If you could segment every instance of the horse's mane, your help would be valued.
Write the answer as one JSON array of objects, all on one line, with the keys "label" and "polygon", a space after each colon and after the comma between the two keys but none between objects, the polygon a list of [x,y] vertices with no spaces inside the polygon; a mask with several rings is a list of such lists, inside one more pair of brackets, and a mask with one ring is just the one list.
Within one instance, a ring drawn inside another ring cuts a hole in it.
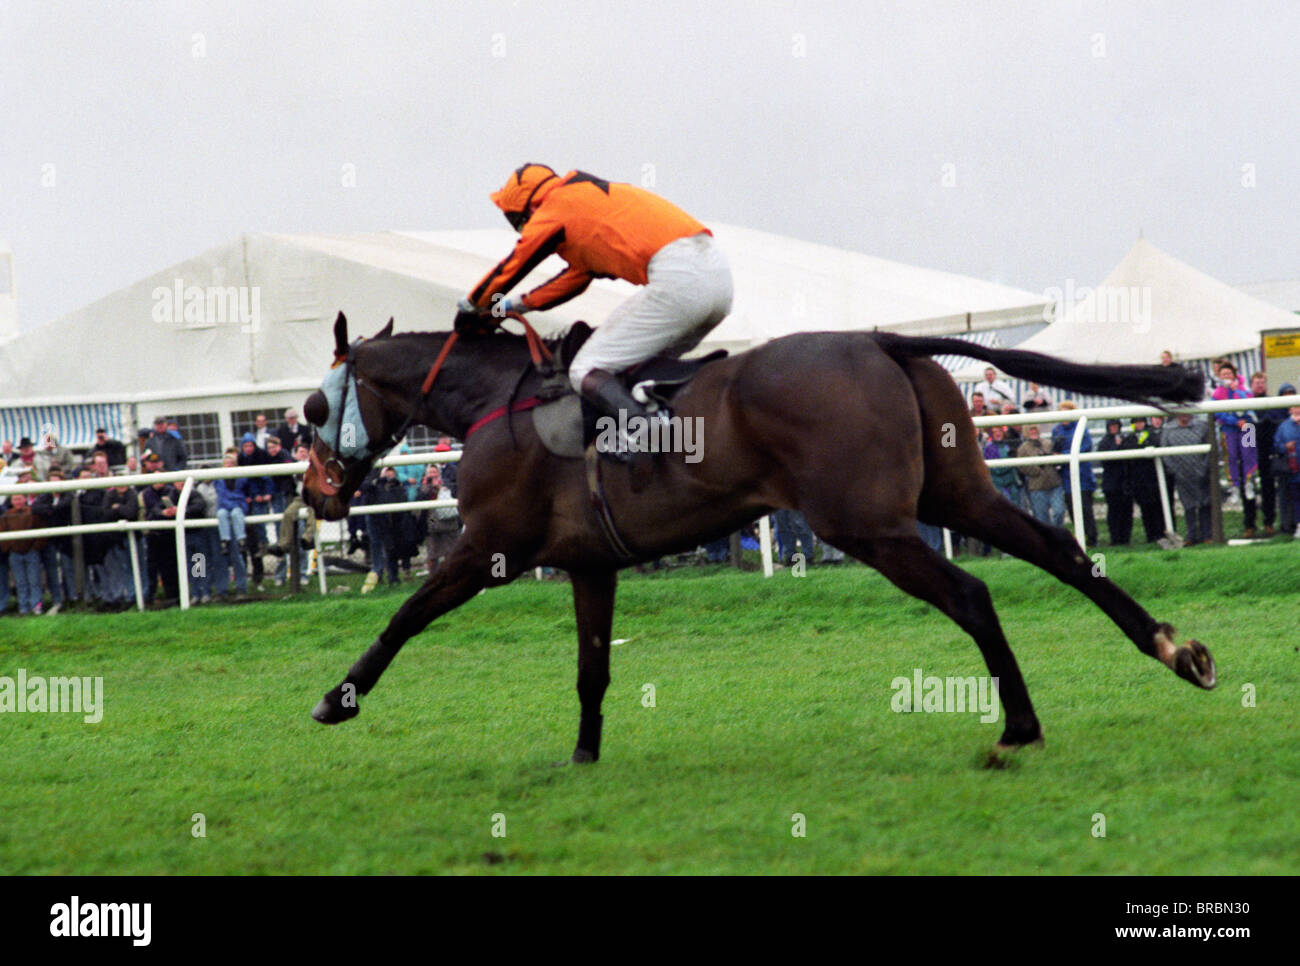
[{"label": "horse's mane", "polygon": [[[468,337],[474,345],[485,345],[494,340],[527,349],[527,340],[524,335],[512,333],[499,327],[488,335]],[[418,331],[394,333],[388,336],[386,340],[398,340],[412,338],[447,337],[450,333],[446,331]],[[566,338],[573,326],[571,325],[559,331],[554,335],[542,338],[542,342],[551,350],[556,349]],[[467,339],[462,335],[462,340]]]}]

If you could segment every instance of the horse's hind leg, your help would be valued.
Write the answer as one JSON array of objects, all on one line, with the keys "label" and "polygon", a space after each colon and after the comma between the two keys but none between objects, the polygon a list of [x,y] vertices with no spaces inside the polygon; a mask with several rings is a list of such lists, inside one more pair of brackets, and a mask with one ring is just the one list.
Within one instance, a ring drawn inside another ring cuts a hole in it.
[{"label": "horse's hind leg", "polygon": [[1106,613],[1143,653],[1161,661],[1181,677],[1202,688],[1212,689],[1217,681],[1216,667],[1207,647],[1194,639],[1178,646],[1174,642],[1175,628],[1167,623],[1159,623],[1121,588],[1104,575],[1104,570],[1085,554],[1069,531],[1043,523],[1012,504],[995,491],[991,490],[974,502],[952,507],[940,513],[949,527],[983,540],[1046,571],[1084,594]]},{"label": "horse's hind leg", "polygon": [[934,605],[970,634],[979,648],[991,675],[997,682],[997,691],[1006,712],[1005,728],[997,745],[1004,748],[1016,747],[1041,740],[1041,729],[1020,670],[1003,632],[986,585],[933,551],[919,538],[912,520],[894,534],[863,539],[826,526],[820,527],[810,518],[818,535],[876,569],[904,592]]},{"label": "horse's hind leg", "polygon": [[975,433],[961,396],[948,374],[930,359],[906,359],[905,370],[914,387],[922,418],[925,456],[925,478],[917,508],[919,519],[978,538],[1041,568],[1085,594],[1115,622],[1143,653],[1158,659],[1183,678],[1203,688],[1214,688],[1217,673],[1209,650],[1195,640],[1175,646],[1173,626],[1157,622],[1126,593],[1097,570],[1066,529],[1047,526],[1008,502],[993,486],[976,442]]}]

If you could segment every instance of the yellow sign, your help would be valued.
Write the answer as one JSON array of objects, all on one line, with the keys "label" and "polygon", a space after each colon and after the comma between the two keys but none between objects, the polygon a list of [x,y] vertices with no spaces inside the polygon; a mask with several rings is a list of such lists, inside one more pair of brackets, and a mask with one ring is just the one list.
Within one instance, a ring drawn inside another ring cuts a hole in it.
[{"label": "yellow sign", "polygon": [[1270,335],[1264,335],[1264,350],[1266,358],[1276,358],[1292,356],[1300,356],[1300,332],[1284,334]]}]

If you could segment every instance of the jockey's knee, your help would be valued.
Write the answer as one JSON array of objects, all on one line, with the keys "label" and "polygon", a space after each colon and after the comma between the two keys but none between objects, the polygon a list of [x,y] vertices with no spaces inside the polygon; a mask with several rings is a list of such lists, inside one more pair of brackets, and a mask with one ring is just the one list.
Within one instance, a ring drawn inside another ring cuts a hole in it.
[{"label": "jockey's knee", "polygon": [[582,394],[582,383],[586,376],[595,368],[588,363],[578,359],[575,359],[568,372],[571,385],[575,391],[580,395]]}]

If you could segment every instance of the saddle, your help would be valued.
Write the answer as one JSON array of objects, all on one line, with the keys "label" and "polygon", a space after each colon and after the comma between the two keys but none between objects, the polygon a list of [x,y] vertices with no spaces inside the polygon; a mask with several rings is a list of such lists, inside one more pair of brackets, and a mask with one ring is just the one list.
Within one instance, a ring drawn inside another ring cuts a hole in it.
[{"label": "saddle", "polygon": [[[535,430],[548,450],[555,455],[565,458],[582,459],[597,434],[597,420],[602,414],[573,390],[568,374],[570,363],[594,330],[581,320],[573,325],[554,352],[553,374],[544,380],[536,395],[544,402],[532,410]],[[701,358],[685,359],[669,356],[657,356],[626,371],[619,377],[634,397],[651,409],[668,407],[671,400],[704,366],[728,356],[727,350],[717,350]]]}]

